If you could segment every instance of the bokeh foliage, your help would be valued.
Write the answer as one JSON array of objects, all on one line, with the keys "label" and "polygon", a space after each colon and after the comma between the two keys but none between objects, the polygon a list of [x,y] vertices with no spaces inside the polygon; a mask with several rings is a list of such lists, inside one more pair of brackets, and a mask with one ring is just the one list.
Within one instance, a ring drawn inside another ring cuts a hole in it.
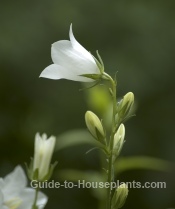
[{"label": "bokeh foliage", "polygon": [[[93,55],[98,48],[105,64],[106,71],[113,76],[117,70],[119,97],[130,91],[135,92],[137,108],[136,117],[126,124],[126,143],[121,156],[145,155],[163,159],[171,162],[175,160],[174,150],[175,144],[174,120],[175,116],[175,97],[174,90],[175,64],[174,60],[175,48],[175,2],[171,0],[154,0],[150,1],[142,0],[109,0],[83,1],[77,0],[73,1],[63,0],[39,0],[33,1],[22,0],[10,1],[0,0],[0,7],[0,98],[0,120],[1,124],[0,131],[0,171],[1,177],[10,171],[14,166],[28,162],[33,153],[33,146],[34,136],[36,132],[58,135],[71,129],[85,128],[84,114],[89,104],[86,99],[86,92],[78,90],[83,87],[79,83],[68,81],[54,81],[38,78],[41,71],[52,62],[50,56],[50,47],[53,42],[63,39],[68,39],[69,24],[72,23],[75,36]],[[120,174],[120,179],[124,181],[167,181],[167,189],[130,190],[129,196],[124,208],[162,209],[175,206],[174,197],[174,171],[166,172],[133,170]],[[89,149],[88,145],[67,148],[56,153],[55,158],[59,162],[57,172],[62,169],[101,170],[100,163],[98,157],[98,151],[83,155]],[[89,190],[62,190],[45,190],[50,197],[50,202],[46,208],[97,208],[98,203]]]}]

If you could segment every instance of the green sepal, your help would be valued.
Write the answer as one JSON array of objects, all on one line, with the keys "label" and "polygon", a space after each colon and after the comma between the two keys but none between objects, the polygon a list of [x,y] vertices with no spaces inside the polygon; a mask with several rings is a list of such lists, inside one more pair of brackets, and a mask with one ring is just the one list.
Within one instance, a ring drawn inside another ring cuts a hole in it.
[{"label": "green sepal", "polygon": [[101,79],[102,75],[100,74],[81,74],[83,75],[79,75],[87,78],[90,78],[94,80],[98,80]]},{"label": "green sepal", "polygon": [[82,91],[90,89],[98,85],[100,81],[98,80],[99,81],[95,82],[95,84],[91,86],[80,89],[78,90],[81,91]]},{"label": "green sepal", "polygon": [[100,133],[96,127],[95,128],[97,138],[96,139],[101,143],[106,146],[106,138]]},{"label": "green sepal", "polygon": [[109,92],[112,97],[113,95],[113,91],[110,87],[109,89]]},{"label": "green sepal", "polygon": [[117,144],[117,148],[113,149],[112,154],[113,155],[112,160],[114,164],[115,162],[115,161],[120,154],[122,149],[125,142],[124,140],[123,142],[120,147],[119,141]]},{"label": "green sepal", "polygon": [[39,170],[38,168],[34,170],[36,171],[33,172],[32,180],[37,180],[38,182]]},{"label": "green sepal", "polygon": [[115,116],[116,130],[116,132],[119,125],[117,124],[120,124],[122,120],[122,119],[118,114],[118,112]]},{"label": "green sepal", "polygon": [[134,103],[134,94],[132,92],[128,92],[123,98],[117,105],[117,111],[116,113],[118,114],[122,121],[128,117],[129,116]]},{"label": "green sepal", "polygon": [[132,114],[134,115],[129,115],[124,118],[122,122],[124,123],[131,118],[136,116],[136,114]]},{"label": "green sepal", "polygon": [[30,165],[28,166],[26,162],[25,164],[26,170],[28,178],[31,180],[31,172],[29,167],[30,167]]},{"label": "green sepal", "polygon": [[128,119],[126,118],[130,118],[130,111],[132,107],[133,106],[129,106],[128,108],[128,103],[126,103],[123,107],[123,108],[120,107],[121,103],[120,102],[117,106],[117,109],[115,119],[115,123],[118,124],[119,124],[124,121]]},{"label": "green sepal", "polygon": [[33,158],[31,158],[31,161],[28,167],[27,163],[25,163],[26,168],[28,177],[31,181],[33,180],[37,180],[38,182],[39,171],[38,167],[37,169],[34,170],[36,171],[33,171]]},{"label": "green sepal", "polygon": [[109,154],[107,148],[106,150],[106,146],[103,145],[99,147],[94,147],[88,150],[85,154],[89,154],[91,151],[99,149],[97,150],[100,150],[106,154],[104,155],[108,155]]},{"label": "green sepal", "polygon": [[[97,49],[96,52],[97,56],[99,60],[99,62],[97,59],[96,63],[98,67],[99,68],[101,73],[105,72],[104,71],[104,64],[102,59]],[[96,59],[95,58],[95,60],[96,60]]]},{"label": "green sepal", "polygon": [[94,147],[92,148],[85,152],[87,153],[84,154],[88,154],[94,150],[99,149],[99,147]]},{"label": "green sepal", "polygon": [[48,181],[51,177],[56,166],[58,162],[57,161],[55,162],[54,163],[50,165],[49,171],[44,177],[42,180],[43,181]]},{"label": "green sepal", "polygon": [[95,136],[88,130],[92,137],[99,142],[104,146],[105,145],[106,147],[106,141],[102,135],[101,134],[95,126],[96,136]]},{"label": "green sepal", "polygon": [[125,117],[127,116],[130,111],[130,110],[132,106],[133,105],[129,106],[128,107],[129,101],[128,104],[127,102],[119,112],[119,114],[120,114]]}]

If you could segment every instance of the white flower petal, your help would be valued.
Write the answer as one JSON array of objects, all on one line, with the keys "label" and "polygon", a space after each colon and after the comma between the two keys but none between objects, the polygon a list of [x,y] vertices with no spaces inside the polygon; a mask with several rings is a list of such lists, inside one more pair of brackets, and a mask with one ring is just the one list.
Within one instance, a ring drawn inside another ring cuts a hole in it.
[{"label": "white flower petal", "polygon": [[[11,209],[11,206],[18,206],[18,209],[31,209],[34,199],[35,194],[35,190],[31,188],[26,188],[27,181],[23,169],[19,166],[17,166],[14,170],[14,171],[7,175],[4,179],[0,179],[1,183],[0,194],[0,209],[9,209],[9,206]],[[48,199],[47,196],[40,192],[39,193],[37,203],[39,209],[43,209],[46,204]],[[19,202],[20,205],[14,205],[15,201]]]},{"label": "white flower petal", "polygon": [[0,187],[1,189],[4,185],[4,181],[1,177],[0,179]]},{"label": "white flower petal", "polygon": [[36,133],[35,138],[34,154],[34,165],[33,163],[34,169],[33,167],[34,170],[38,168],[39,168],[40,162],[40,153],[38,151],[40,148],[41,142],[42,144],[42,139],[39,134],[40,133]]},{"label": "white flower petal", "polygon": [[53,64],[44,69],[40,75],[40,77],[42,77],[56,80],[59,79],[65,79],[77,81],[86,82],[92,82],[93,80],[82,76],[78,76],[72,73],[73,72],[68,70],[68,69],[61,66],[59,65]]},{"label": "white flower petal", "polygon": [[[20,195],[20,199],[21,197],[22,202],[19,208],[20,209],[31,209],[32,207],[32,206],[34,199],[35,194],[35,190],[30,188],[26,188],[25,191],[24,189]],[[39,192],[37,203],[37,207],[38,205],[39,209],[43,209],[46,204],[48,199],[46,195],[45,195],[41,192]]]},{"label": "white flower petal", "polygon": [[55,64],[62,65],[66,64],[65,61],[66,58],[68,53],[70,53],[71,50],[72,52],[72,46],[70,41],[66,40],[60,40],[62,41],[58,41],[52,44],[51,49],[51,54],[52,60]]},{"label": "white flower petal", "polygon": [[1,209],[4,201],[4,197],[2,191],[0,189],[0,207]]},{"label": "white flower petal", "polygon": [[69,34],[70,40],[73,48],[82,54],[85,58],[90,60],[96,65],[95,61],[91,54],[76,40],[73,34],[72,28],[72,24],[71,23]]},{"label": "white flower petal", "polygon": [[37,206],[40,208],[38,209],[43,209],[46,204],[48,200],[47,196],[43,193],[41,192],[40,191],[38,195]]},{"label": "white flower petal", "polygon": [[50,165],[51,160],[53,153],[55,145],[56,138],[52,136],[47,140],[46,140],[44,144],[43,143],[44,148],[44,152],[45,152],[42,158],[42,161],[40,163],[40,169],[39,167],[40,174],[39,174],[41,179],[45,177],[48,173],[48,172]]},{"label": "white flower petal", "polygon": [[39,180],[43,180],[45,176],[49,173],[50,164],[54,149],[55,145],[56,138],[53,136],[47,139],[47,135],[45,134],[44,134],[41,136],[37,133],[35,137],[35,151],[34,156],[33,173],[38,167],[38,171],[39,173],[38,178]]},{"label": "white flower petal", "polygon": [[[60,65],[70,71],[68,72],[75,75],[90,74],[99,74],[99,70],[94,60],[92,62],[92,59],[88,59],[81,51],[79,51],[72,47],[72,43],[69,41],[63,40],[65,41],[59,41],[53,44],[51,49],[51,53],[52,59],[54,63]],[[92,58],[91,54],[90,57]]]},{"label": "white flower petal", "polygon": [[73,34],[72,30],[72,26],[71,24],[69,34],[70,37],[70,41],[66,40],[62,40],[54,43],[52,45],[51,52],[51,56],[54,63],[54,64],[49,66],[41,73],[40,77],[43,77],[53,79],[62,79],[62,78],[70,80],[86,82],[91,82],[95,80],[81,76],[84,74],[101,74],[100,70],[97,65],[95,60],[91,54],[80,44],[78,43]]},{"label": "white flower petal", "polygon": [[15,195],[18,196],[18,194],[21,190],[25,188],[27,184],[27,180],[24,172],[21,166],[17,166],[14,170],[14,171],[7,175],[4,179],[4,185],[2,189],[4,196],[5,201],[14,197]]}]

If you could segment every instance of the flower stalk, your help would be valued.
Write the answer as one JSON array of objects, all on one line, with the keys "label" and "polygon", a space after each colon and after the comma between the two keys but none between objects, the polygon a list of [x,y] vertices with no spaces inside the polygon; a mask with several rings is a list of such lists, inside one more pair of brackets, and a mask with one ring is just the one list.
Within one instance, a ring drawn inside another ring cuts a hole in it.
[{"label": "flower stalk", "polygon": [[[108,163],[107,170],[107,181],[111,186],[111,184],[114,180],[115,175],[114,170],[114,164],[122,149],[124,142],[125,132],[125,128],[124,124],[121,124],[126,117],[128,116],[132,106],[134,102],[134,96],[132,92],[129,93],[125,95],[123,100],[121,100],[117,105],[117,81],[111,77],[111,76],[104,72],[102,74],[102,80],[105,80],[109,82],[109,89],[112,99],[112,121],[110,133],[110,136],[108,140],[106,138],[105,129],[102,125],[99,118],[93,113],[91,111],[87,111],[85,115],[85,119],[87,127],[94,138],[100,142],[102,145],[103,143],[103,148],[106,154],[106,158]],[[110,186],[109,185],[109,187],[107,190],[107,194],[106,209],[114,209],[114,197],[115,191],[114,193]],[[124,200],[123,203],[124,205]]]},{"label": "flower stalk", "polygon": [[[123,124],[120,124],[125,120],[129,118],[130,111],[133,105],[134,101],[134,94],[131,92],[127,93],[120,102],[117,103],[117,83],[116,79],[114,79],[104,71],[104,65],[102,60],[97,50],[97,55],[98,59],[91,55],[74,37],[71,24],[69,34],[70,40],[63,40],[56,42],[52,45],[51,51],[51,55],[53,63],[43,70],[40,76],[41,77],[52,79],[64,79],[83,82],[97,82],[93,86],[97,85],[100,81],[104,80],[109,82],[109,91],[111,95],[112,99],[112,122],[109,139],[107,139],[106,131],[100,119],[91,111],[87,111],[85,115],[85,121],[88,129],[92,136],[100,143],[100,147],[105,153],[108,164],[107,173],[107,180],[110,185],[114,180],[114,164],[116,159],[120,153],[123,146],[125,134],[125,128]],[[123,190],[119,188],[117,192],[113,192],[109,186],[107,193],[107,202],[106,209],[111,209],[118,208],[122,207],[127,196],[128,191],[127,189]],[[120,195],[124,199],[120,203]],[[37,169],[36,172],[37,175]]]},{"label": "flower stalk", "polygon": [[[114,137],[116,128],[115,118],[116,112],[116,108],[117,100],[116,93],[117,82],[111,78],[108,74],[104,73],[104,78],[106,78],[110,83],[112,91],[111,92],[113,103],[112,120],[111,134],[109,142],[109,149],[108,164],[108,181],[110,185],[113,180],[114,180],[114,176],[113,161],[113,157],[112,153],[114,141]],[[111,204],[112,192],[111,187],[109,187],[107,193],[107,209],[111,209]],[[118,124],[117,125],[118,127]]]},{"label": "flower stalk", "polygon": [[[107,180],[110,186],[114,179],[115,176],[114,171],[114,164],[116,159],[120,153],[121,150],[123,146],[125,134],[125,128],[123,124],[121,124],[122,120],[129,114],[130,109],[131,109],[134,102],[134,96],[131,92],[127,94],[124,98],[124,99],[120,105],[120,109],[118,108],[117,103],[117,84],[116,80],[113,80],[111,76],[104,72],[103,75],[103,79],[108,80],[110,84],[110,92],[112,99],[112,122],[110,136],[108,143],[108,149],[107,147],[108,152],[107,159],[108,164],[107,175]],[[113,194],[111,187],[109,187],[107,193],[107,203],[106,208],[109,209],[113,208],[113,204],[112,201],[114,198],[115,193]],[[123,111],[125,113],[121,115],[120,115],[119,112]],[[116,115],[118,115],[117,121],[116,119]],[[123,110],[124,108],[125,112]],[[127,112],[126,110],[127,107]]]},{"label": "flower stalk", "polygon": [[39,191],[39,186],[37,186],[35,190],[35,193],[34,202],[32,206],[32,209],[38,209],[37,202]]}]

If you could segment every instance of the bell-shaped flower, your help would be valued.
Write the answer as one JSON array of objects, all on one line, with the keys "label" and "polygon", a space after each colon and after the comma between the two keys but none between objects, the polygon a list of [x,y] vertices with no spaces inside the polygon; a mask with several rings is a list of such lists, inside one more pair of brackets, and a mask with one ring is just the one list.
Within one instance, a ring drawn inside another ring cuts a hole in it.
[{"label": "bell-shaped flower", "polygon": [[54,167],[56,164],[51,165],[51,160],[53,153],[55,145],[56,138],[53,136],[47,139],[47,135],[45,134],[44,133],[41,137],[38,132],[35,137],[34,157],[33,162],[33,168],[28,169],[30,170],[29,173],[31,172],[31,174],[29,175],[31,179],[35,179],[41,181],[48,180],[50,177]]},{"label": "bell-shaped flower", "polygon": [[52,43],[51,54],[52,60],[54,64],[49,65],[48,67],[44,69],[40,75],[40,77],[43,77],[56,80],[59,79],[64,79],[76,81],[87,82],[91,82],[101,77],[101,75],[103,71],[103,66],[102,61],[100,58],[100,62],[91,55],[91,53],[86,50],[75,38],[72,31],[72,26],[71,24],[69,33],[70,41],[68,40],[62,40],[58,41],[53,44]]},{"label": "bell-shaped flower", "polygon": [[[5,177],[4,178],[0,178],[0,209],[31,209],[32,207],[35,195],[35,190],[31,188],[27,187],[27,179],[23,170],[20,166],[17,166],[14,170],[14,171],[9,174]],[[47,202],[48,197],[41,192],[39,192],[37,201],[37,205],[39,209],[43,209]]]}]

